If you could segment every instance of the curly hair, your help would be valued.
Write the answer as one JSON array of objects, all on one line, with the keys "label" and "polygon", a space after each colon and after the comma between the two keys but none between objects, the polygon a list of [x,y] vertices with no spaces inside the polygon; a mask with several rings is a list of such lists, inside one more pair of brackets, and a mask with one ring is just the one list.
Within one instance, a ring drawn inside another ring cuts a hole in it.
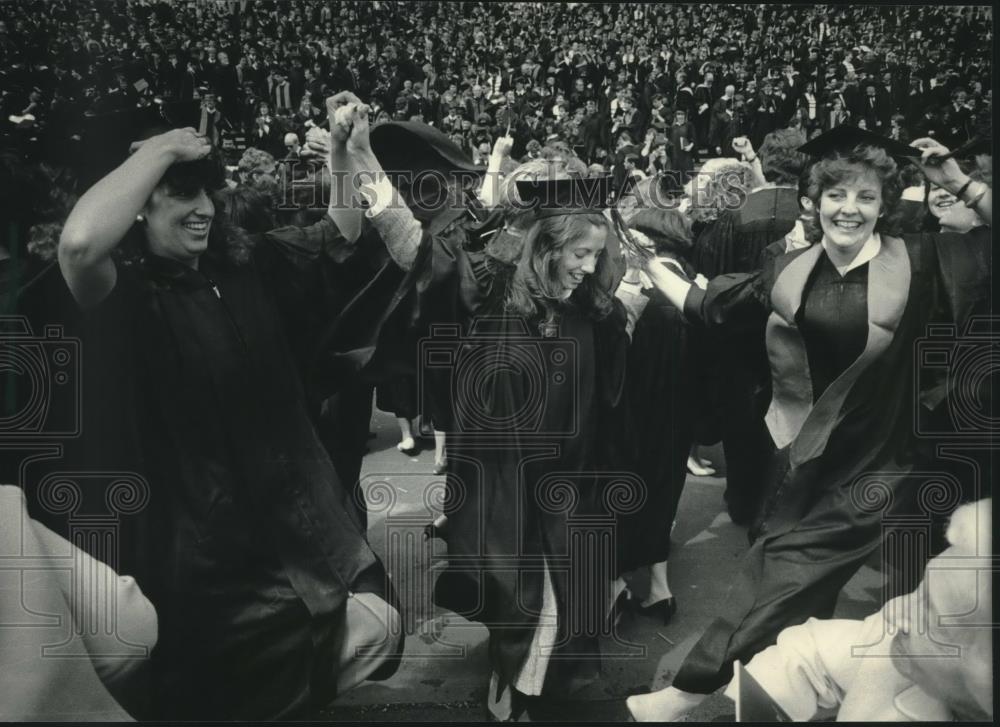
[{"label": "curly hair", "polygon": [[655,247],[655,253],[681,256],[685,256],[689,254],[693,246],[693,240],[690,220],[678,210],[670,209],[643,209],[629,219],[629,226],[632,230],[641,232],[649,238]]},{"label": "curly hair", "polygon": [[809,164],[809,157],[796,149],[806,142],[805,134],[800,130],[788,128],[774,131],[766,135],[758,152],[761,162],[762,170],[766,181],[778,184],[796,184],[802,171]]},{"label": "curly hair", "polygon": [[688,212],[692,221],[707,222],[714,221],[723,210],[740,206],[749,194],[751,181],[750,169],[746,164],[730,158],[714,158],[706,161],[698,173],[706,178],[707,183],[703,191],[694,198]]},{"label": "curly hair", "polygon": [[[558,263],[567,246],[595,229],[609,231],[609,223],[601,212],[559,215],[538,219],[524,235],[521,254],[508,286],[505,306],[506,312],[529,317],[561,304],[564,292],[558,277]],[[608,264],[608,256],[603,253],[598,256],[596,271],[586,277],[571,297],[595,318],[602,319],[612,310],[613,294],[600,284],[606,277],[603,270]]]},{"label": "curly hair", "polygon": [[[225,198],[219,196],[225,185],[219,160],[213,153],[198,161],[176,163],[169,167],[157,186],[190,195],[205,191],[212,202],[215,212],[209,231],[205,257],[220,266],[233,267],[247,264],[253,245],[246,231],[231,222],[225,208]],[[134,264],[148,253],[146,229],[142,223],[135,222],[114,252],[115,257],[124,264]]]},{"label": "curly hair", "polygon": [[266,151],[252,147],[245,149],[238,163],[238,170],[241,175],[245,175],[262,168],[274,168],[277,163],[275,157]]},{"label": "curly hair", "polygon": [[235,187],[221,190],[214,195],[213,200],[216,206],[217,214],[225,214],[232,224],[243,229],[251,234],[268,232],[276,227],[274,216],[269,199],[257,190],[245,187]]},{"label": "curly hair", "polygon": [[896,235],[900,234],[900,202],[903,188],[898,167],[894,159],[883,149],[867,145],[860,145],[847,152],[837,152],[815,163],[810,170],[807,196],[814,202],[814,209],[811,217],[804,226],[806,239],[813,243],[822,241],[823,232],[820,222],[820,198],[823,192],[837,184],[854,178],[868,171],[874,172],[881,185],[882,197],[881,213],[874,230],[883,234]]}]

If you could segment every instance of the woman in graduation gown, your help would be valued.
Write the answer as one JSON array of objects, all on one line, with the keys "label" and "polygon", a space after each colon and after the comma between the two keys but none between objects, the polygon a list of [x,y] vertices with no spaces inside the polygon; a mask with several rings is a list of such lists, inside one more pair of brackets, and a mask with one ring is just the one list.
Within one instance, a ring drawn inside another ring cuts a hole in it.
[{"label": "woman in graduation gown", "polygon": [[[667,579],[671,531],[687,474],[687,460],[694,438],[693,416],[694,398],[690,389],[697,366],[689,342],[689,326],[680,311],[635,268],[629,268],[618,291],[621,297],[627,292],[649,298],[634,325],[629,349],[620,435],[622,467],[628,466],[646,485],[647,499],[639,511],[619,518],[619,563],[623,573],[645,566],[649,568],[649,591],[643,602],[630,601],[639,612],[666,624],[678,608]],[[657,264],[677,266],[685,275],[694,276],[694,270],[683,260],[692,245],[690,223],[678,210],[643,209],[628,219],[629,229],[638,242],[655,250]]]},{"label": "woman in graduation gown", "polygon": [[[222,185],[221,168],[204,137],[188,128],[153,135],[82,197],[68,218],[59,245],[60,270],[85,317],[84,436],[94,443],[91,466],[102,471],[133,472],[148,485],[133,493],[139,527],[121,534],[120,554],[160,614],[160,640],[152,660],[150,717],[189,719],[274,719],[310,716],[355,683],[392,672],[391,653],[399,642],[399,619],[384,568],[369,546],[347,485],[341,482],[311,423],[303,381],[303,362],[324,320],[338,313],[325,307],[318,260],[360,240],[362,220],[349,220],[334,206],[313,227],[277,229],[258,238],[243,263],[228,258],[231,237],[208,193]],[[133,244],[137,259],[126,265],[114,251]],[[358,647],[374,647],[369,656],[358,656]]]},{"label": "woman in graduation gown", "polygon": [[689,654],[669,688],[627,700],[636,719],[673,721],[732,677],[734,660],[746,661],[773,642],[782,629],[812,617],[831,618],[840,589],[881,544],[885,517],[916,512],[915,498],[928,496],[920,471],[934,471],[932,443],[918,440],[913,401],[917,391],[924,406],[940,405],[949,392],[946,374],[921,371],[918,383],[914,352],[929,323],[953,323],[961,331],[971,316],[989,309],[990,234],[981,230],[968,235],[923,233],[896,238],[887,232],[901,192],[894,156],[920,156],[926,178],[968,201],[988,224],[991,220],[991,190],[967,178],[953,160],[934,161],[948,151],[929,138],[915,141],[912,148],[843,126],[808,143],[802,150],[822,158],[812,167],[809,194],[815,205],[817,244],[772,260],[758,273],[716,277],[703,292],[670,271],[650,266],[650,278],[692,320],[711,325],[765,326],[774,392],[766,420],[778,449],[772,467],[773,486],[757,538],[718,616]]},{"label": "woman in graduation gown", "polygon": [[[596,638],[606,631],[605,616],[615,596],[613,510],[639,506],[643,492],[632,476],[609,472],[601,446],[609,441],[607,412],[618,401],[622,388],[627,339],[625,307],[613,295],[622,273],[616,238],[601,210],[609,190],[608,179],[573,178],[558,164],[537,182],[515,171],[501,192],[501,207],[480,224],[456,224],[434,235],[422,230],[409,209],[391,203],[395,191],[385,178],[364,190],[374,201],[367,215],[390,245],[406,239],[421,243],[410,266],[417,272],[421,314],[431,310],[434,328],[418,362],[450,396],[446,425],[449,453],[446,503],[448,561],[435,586],[435,602],[489,628],[492,675],[487,707],[495,718],[510,719],[527,706],[524,697],[564,697],[595,679],[600,664]],[[365,106],[351,122],[352,170],[378,176],[382,169],[367,143]],[[605,550],[589,553],[579,545],[597,541]]]}]

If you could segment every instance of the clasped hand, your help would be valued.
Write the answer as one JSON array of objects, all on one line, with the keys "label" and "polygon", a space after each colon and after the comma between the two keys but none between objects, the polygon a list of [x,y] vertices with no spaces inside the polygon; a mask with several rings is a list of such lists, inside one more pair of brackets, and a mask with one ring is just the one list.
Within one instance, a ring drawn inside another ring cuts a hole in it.
[{"label": "clasped hand", "polygon": [[330,129],[330,150],[332,154],[344,153],[354,156],[371,154],[369,114],[371,108],[362,102],[356,95],[349,91],[343,91],[327,99],[326,104]]}]

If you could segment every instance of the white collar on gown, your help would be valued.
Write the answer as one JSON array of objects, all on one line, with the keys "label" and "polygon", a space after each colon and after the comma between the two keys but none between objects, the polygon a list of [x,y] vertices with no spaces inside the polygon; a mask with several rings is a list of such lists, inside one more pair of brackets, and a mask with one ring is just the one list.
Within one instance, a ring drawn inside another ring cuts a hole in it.
[{"label": "white collar on gown", "polygon": [[[879,252],[881,248],[881,239],[879,233],[874,232],[864,244],[861,249],[852,262],[844,266],[837,266],[837,270],[842,277],[852,270],[867,263],[875,257]],[[830,244],[824,236],[821,244],[832,261],[833,257],[829,256]]]}]

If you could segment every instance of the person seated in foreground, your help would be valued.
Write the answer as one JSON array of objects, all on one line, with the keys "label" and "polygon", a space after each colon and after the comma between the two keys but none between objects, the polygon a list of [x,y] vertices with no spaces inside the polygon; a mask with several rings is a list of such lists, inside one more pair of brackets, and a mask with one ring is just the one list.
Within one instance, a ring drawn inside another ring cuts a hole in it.
[{"label": "person seated in foreground", "polygon": [[28,516],[24,494],[18,486],[0,485],[0,557],[5,565],[0,571],[0,704],[1,721],[127,721],[132,719],[125,707],[139,697],[142,668],[157,641],[158,624],[157,613],[132,576],[123,576]]},{"label": "person seated in foreground", "polygon": [[[837,721],[993,721],[992,610],[992,499],[986,499],[957,508],[946,533],[950,547],[928,563],[923,580],[914,592],[891,600],[879,611],[863,620],[814,619],[782,631],[775,644],[755,656],[745,669],[794,721],[806,721],[834,709]],[[736,699],[735,679],[726,689],[725,695]]]}]

